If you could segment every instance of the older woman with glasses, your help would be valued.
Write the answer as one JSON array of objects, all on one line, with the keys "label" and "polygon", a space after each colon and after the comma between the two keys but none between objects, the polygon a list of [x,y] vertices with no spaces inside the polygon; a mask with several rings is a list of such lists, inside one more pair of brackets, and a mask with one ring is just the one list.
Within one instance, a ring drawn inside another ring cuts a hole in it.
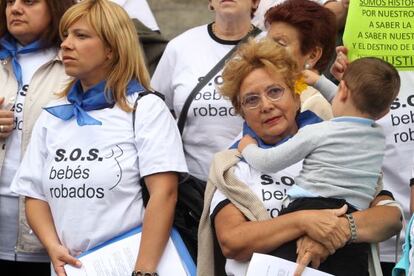
[{"label": "older woman with glasses", "polygon": [[[280,246],[290,241],[299,239],[298,253],[299,271],[309,264],[316,268],[333,252],[342,247],[351,239],[350,223],[345,216],[346,208],[318,210],[305,210],[287,214],[279,217],[283,199],[294,183],[294,177],[298,175],[302,166],[300,162],[275,173],[264,173],[255,169],[243,161],[237,150],[228,150],[216,154],[212,164],[206,189],[204,211],[200,222],[199,241],[198,275],[245,275],[250,258],[254,252],[270,254]],[[298,80],[301,71],[285,49],[270,40],[252,41],[242,46],[233,59],[226,64],[223,74],[222,93],[230,99],[235,109],[245,120],[243,134],[248,134],[256,139],[260,148],[276,147],[297,133],[303,127],[321,120],[310,111],[300,112],[300,101],[298,92],[304,89]],[[352,241],[357,243],[381,241],[396,233],[401,227],[399,208],[374,205],[386,196],[379,195],[374,200],[371,208],[353,213],[357,230],[356,237],[352,235]],[[213,237],[217,237],[219,248],[226,259],[224,269],[221,257],[213,258],[214,242]]]}]

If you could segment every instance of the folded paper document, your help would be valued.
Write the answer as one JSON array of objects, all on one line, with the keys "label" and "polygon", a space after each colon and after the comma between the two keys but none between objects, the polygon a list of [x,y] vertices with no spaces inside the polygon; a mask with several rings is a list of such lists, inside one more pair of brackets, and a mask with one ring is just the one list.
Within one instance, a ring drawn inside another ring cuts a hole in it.
[{"label": "folded paper document", "polygon": [[[250,262],[246,276],[255,276],[259,275],[264,276],[293,276],[297,266],[297,263],[286,260],[281,258],[268,255],[264,254],[254,253]],[[333,276],[333,275],[317,270],[307,267],[302,274],[302,276]]]},{"label": "folded paper document", "polygon": [[[121,276],[130,275],[134,268],[138,252],[141,236],[142,227],[140,226],[129,231],[81,254],[78,258],[82,263],[82,268],[77,268],[70,265],[65,265],[65,269],[67,276],[100,276],[104,275],[117,276]],[[185,275],[190,276],[196,276],[196,268],[193,261],[178,232],[173,228],[171,234],[158,266],[157,271],[159,275],[181,276]]]}]

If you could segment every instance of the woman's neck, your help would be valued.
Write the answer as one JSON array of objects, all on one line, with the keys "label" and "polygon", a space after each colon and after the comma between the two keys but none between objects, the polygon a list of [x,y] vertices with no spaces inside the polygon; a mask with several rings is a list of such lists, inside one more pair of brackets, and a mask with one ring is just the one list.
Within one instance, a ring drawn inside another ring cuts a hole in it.
[{"label": "woman's neck", "polygon": [[80,81],[83,92],[85,92],[91,88],[92,87],[96,85],[100,82],[102,81],[102,79],[96,80],[98,79],[90,80],[83,80],[81,79]]},{"label": "woman's neck", "polygon": [[108,75],[109,70],[107,66],[103,65],[100,69],[97,69],[92,72],[91,73],[80,76],[72,76],[80,80],[81,85],[84,92],[85,92],[92,87],[104,80],[108,80]]},{"label": "woman's neck", "polygon": [[249,20],[242,19],[236,20],[233,18],[228,18],[216,16],[216,19],[212,26],[212,28],[214,35],[221,39],[226,40],[239,40],[246,36],[253,28],[253,26],[250,22],[250,18]]},{"label": "woman's neck", "polygon": [[275,136],[267,135],[269,136],[260,137],[264,143],[268,144],[269,145],[274,145],[287,138],[290,137],[294,136],[298,131],[298,127],[296,123],[293,125],[284,132],[279,135]]}]

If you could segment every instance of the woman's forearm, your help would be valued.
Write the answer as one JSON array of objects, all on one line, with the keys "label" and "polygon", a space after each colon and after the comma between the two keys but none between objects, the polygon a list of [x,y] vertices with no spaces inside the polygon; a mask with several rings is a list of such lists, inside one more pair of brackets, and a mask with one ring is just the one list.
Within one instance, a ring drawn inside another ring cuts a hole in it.
[{"label": "woman's forearm", "polygon": [[144,178],[150,194],[150,198],[145,211],[142,234],[138,257],[136,262],[135,269],[148,272],[155,272],[159,261],[164,251],[164,249],[168,240],[172,225],[175,207],[177,199],[177,177],[175,173],[161,173],[148,176]]},{"label": "woman's forearm", "polygon": [[32,229],[35,233],[46,249],[53,265],[55,271],[58,276],[62,276],[66,275],[64,267],[67,264],[78,267],[81,267],[81,262],[72,256],[70,254],[68,249],[62,245],[58,237],[49,206],[47,202],[32,198],[26,197],[26,204],[25,202],[27,220]]},{"label": "woman's forearm", "polygon": [[283,244],[287,242],[295,239],[301,236],[305,233],[299,225],[299,213],[293,213],[264,221],[247,221],[234,205],[228,204],[215,216],[215,228],[218,240],[224,256],[228,258],[243,261],[250,259],[254,252],[262,253],[266,253],[271,251]]},{"label": "woman's forearm", "polygon": [[306,234],[315,240],[321,243],[331,252],[343,246],[349,238],[349,234],[346,228],[347,224],[341,216],[346,210],[346,208],[319,210],[311,210],[299,211],[287,214],[271,219],[264,221],[247,221],[243,214],[232,204],[228,204],[219,211],[214,220],[217,237],[223,253],[228,258],[244,261],[249,259],[254,252],[267,253],[277,248],[285,243],[298,238]]},{"label": "woman's forearm", "polygon": [[59,238],[58,238],[49,206],[47,202],[34,198],[26,197],[25,200],[26,214],[28,222],[30,226],[36,235],[48,251],[52,247],[60,244]]},{"label": "woman's forearm", "polygon": [[375,206],[365,210],[356,212],[353,214],[357,228],[357,237],[356,242],[378,242],[386,240],[400,231],[402,226],[401,219],[401,213],[398,207],[391,206]]}]

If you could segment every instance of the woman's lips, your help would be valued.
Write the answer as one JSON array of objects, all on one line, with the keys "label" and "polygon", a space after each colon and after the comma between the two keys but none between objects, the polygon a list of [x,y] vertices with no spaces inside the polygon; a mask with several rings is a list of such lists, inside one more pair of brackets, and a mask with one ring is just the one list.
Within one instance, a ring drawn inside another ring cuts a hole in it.
[{"label": "woman's lips", "polygon": [[11,26],[12,25],[15,24],[19,24],[26,23],[22,20],[18,19],[14,19],[10,21]]},{"label": "woman's lips", "polygon": [[265,120],[264,119],[264,124],[269,125],[274,125],[278,123],[281,117],[282,116],[276,116],[269,118]]},{"label": "woman's lips", "polygon": [[62,58],[62,62],[65,64],[71,63],[72,62],[76,60],[72,57],[70,56],[63,56]]}]

